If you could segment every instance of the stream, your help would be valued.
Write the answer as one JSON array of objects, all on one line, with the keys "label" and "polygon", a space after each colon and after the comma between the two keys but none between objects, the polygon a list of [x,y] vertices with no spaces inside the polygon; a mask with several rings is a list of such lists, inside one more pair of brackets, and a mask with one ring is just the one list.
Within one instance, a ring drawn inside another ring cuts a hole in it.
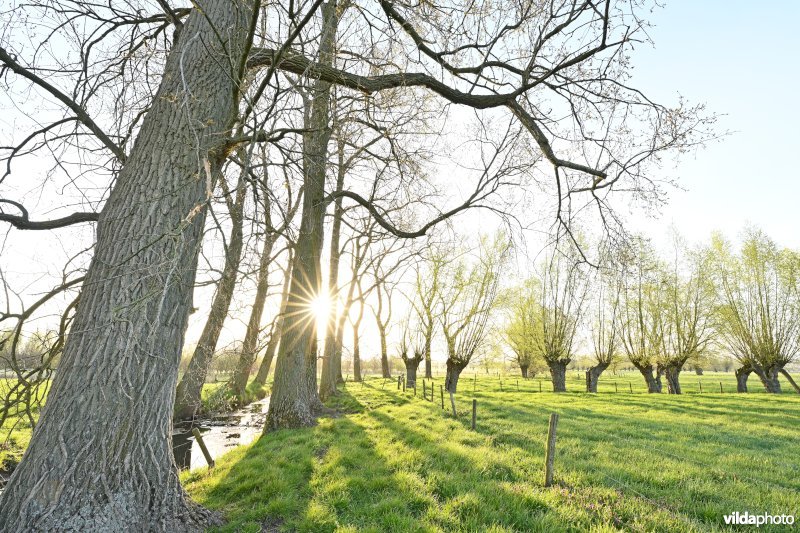
[{"label": "stream", "polygon": [[[211,456],[215,460],[228,451],[237,446],[249,444],[258,438],[262,432],[269,403],[268,397],[250,404],[244,408],[235,412],[176,424],[173,429],[172,435],[173,453],[177,467],[182,470],[208,466],[206,461],[192,434],[192,428],[197,427],[203,436],[203,440]],[[11,473],[0,470],[0,494],[2,493],[6,482]]]},{"label": "stream", "polygon": [[212,458],[216,459],[234,447],[251,443],[261,435],[265,421],[267,409],[269,404],[269,397],[250,404],[241,410],[208,418],[202,418],[189,422],[183,422],[175,425],[172,432],[173,449],[176,465],[182,470],[208,466],[206,461],[192,434],[192,428],[197,427],[201,433],[205,444]]}]

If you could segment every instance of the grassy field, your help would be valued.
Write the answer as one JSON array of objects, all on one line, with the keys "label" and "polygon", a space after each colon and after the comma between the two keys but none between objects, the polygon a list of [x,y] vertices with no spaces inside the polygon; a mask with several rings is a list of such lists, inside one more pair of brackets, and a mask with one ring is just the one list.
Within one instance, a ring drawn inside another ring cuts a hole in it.
[{"label": "grassy field", "polygon": [[[538,380],[516,381],[516,377],[504,376],[502,393],[499,378],[466,374],[460,384],[457,420],[441,409],[438,378],[434,402],[422,400],[422,390],[399,392],[395,384],[371,377],[364,385],[348,383],[336,403],[341,416],[321,419],[317,427],[276,432],[224,456],[213,471],[202,469],[183,474],[185,485],[196,501],[223,512],[229,522],[224,531],[504,531],[726,531],[722,515],[735,512],[800,515],[800,439],[800,394],[783,395],[718,393],[720,380],[724,390],[735,391],[734,376],[702,375],[704,394],[697,394],[697,376],[685,374],[683,396],[647,395],[636,376],[606,376],[598,394],[538,392]],[[544,445],[550,412],[560,413],[555,487],[543,488]],[[469,430],[472,397],[478,401],[477,431]],[[572,371],[569,386],[577,392],[583,384]],[[780,531],[779,527],[760,527],[762,531]],[[751,389],[757,391],[762,387],[753,379]],[[620,392],[613,393],[615,379]]]}]

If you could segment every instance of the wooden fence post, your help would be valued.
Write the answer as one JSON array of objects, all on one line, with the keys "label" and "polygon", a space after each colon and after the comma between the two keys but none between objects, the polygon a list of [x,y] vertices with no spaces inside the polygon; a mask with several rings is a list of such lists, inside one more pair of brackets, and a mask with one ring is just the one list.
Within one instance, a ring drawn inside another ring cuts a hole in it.
[{"label": "wooden fence post", "polygon": [[401,388],[401,376],[398,375],[397,382],[397,390],[400,390]]},{"label": "wooden fence post", "polygon": [[698,381],[699,385],[699,391],[702,395],[703,392],[702,387],[702,382]]},{"label": "wooden fence post", "polygon": [[633,393],[632,384],[632,382],[629,382],[629,385],[630,393]]},{"label": "wooden fence post", "polygon": [[406,388],[406,381],[403,377],[402,382],[402,391],[405,392]]},{"label": "wooden fence post", "polygon": [[441,404],[441,408],[444,409],[444,402],[443,387],[444,386],[440,385]]},{"label": "wooden fence post", "polygon": [[215,466],[215,462],[209,452],[202,438],[200,431],[196,427],[192,429],[192,433],[202,452],[209,466],[209,468],[213,468]]},{"label": "wooden fence post", "polygon": [[720,388],[720,393],[723,393],[723,386],[721,381],[719,382]]},{"label": "wooden fence post", "polygon": [[555,453],[556,449],[556,433],[559,414],[555,413],[551,413],[549,421],[549,426],[546,446],[545,469],[545,487],[550,487],[553,481]]},{"label": "wooden fence post", "polygon": [[618,385],[616,381],[614,382],[615,388],[615,393],[618,393]]},{"label": "wooden fence post", "polygon": [[472,403],[472,420],[471,429],[474,430],[476,429],[476,420],[477,404],[477,400],[473,398]]},{"label": "wooden fence post", "polygon": [[542,382],[543,381],[539,380],[539,391],[541,394],[542,390]]}]

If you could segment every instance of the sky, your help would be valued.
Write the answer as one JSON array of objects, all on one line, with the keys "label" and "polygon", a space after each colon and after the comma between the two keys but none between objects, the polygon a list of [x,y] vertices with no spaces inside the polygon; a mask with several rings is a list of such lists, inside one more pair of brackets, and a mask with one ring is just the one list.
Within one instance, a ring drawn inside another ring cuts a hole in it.
[{"label": "sky", "polygon": [[710,111],[721,114],[720,130],[730,130],[732,134],[693,155],[686,155],[673,171],[685,191],[673,190],[659,220],[637,220],[644,232],[658,238],[666,225],[672,224],[691,240],[704,240],[712,230],[721,230],[733,239],[746,222],[758,226],[784,246],[800,248],[799,214],[800,182],[794,155],[800,148],[800,106],[796,105],[800,74],[796,54],[800,49],[800,35],[796,24],[800,17],[800,2],[768,1],[674,0],[652,15],[655,26],[649,33],[656,47],[643,46],[635,51],[633,84],[660,101],[673,100],[678,93],[694,103],[706,103]]},{"label": "sky", "polygon": [[[669,190],[669,202],[656,219],[637,213],[629,216],[629,227],[665,244],[671,225],[692,242],[706,241],[713,230],[721,230],[733,239],[747,223],[762,228],[781,245],[800,249],[798,204],[800,182],[793,155],[800,145],[800,110],[795,97],[800,80],[795,54],[800,48],[800,34],[795,26],[800,17],[800,2],[765,2],[706,0],[675,0],[654,11],[649,18],[655,26],[648,32],[656,45],[640,45],[632,56],[634,68],[632,84],[660,103],[674,103],[680,94],[691,103],[705,103],[709,111],[720,114],[719,130],[731,133],[695,153],[684,155],[677,165],[668,165],[663,172],[677,178],[682,188]],[[28,274],[29,282],[53,277],[64,263],[61,259],[48,264],[55,242],[41,236],[18,232],[5,242],[0,263],[6,273]],[[197,313],[188,337],[198,336],[204,313]],[[85,239],[90,227],[61,232],[75,234],[78,241]],[[0,145],[6,144],[6,134],[13,126],[11,122],[1,120],[5,125]],[[31,188],[24,178],[16,177],[21,188]],[[243,327],[230,324],[225,328],[235,332]],[[37,292],[17,285],[32,297]]]}]

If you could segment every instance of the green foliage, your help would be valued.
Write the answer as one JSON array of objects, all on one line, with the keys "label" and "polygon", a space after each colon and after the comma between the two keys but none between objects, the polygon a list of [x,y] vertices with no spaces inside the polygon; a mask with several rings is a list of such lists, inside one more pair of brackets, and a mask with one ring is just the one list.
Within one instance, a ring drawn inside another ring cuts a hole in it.
[{"label": "green foliage", "polygon": [[[218,460],[215,470],[198,469],[182,476],[187,490],[199,503],[222,511],[230,521],[221,531],[261,531],[270,527],[287,531],[621,531],[726,531],[722,516],[734,511],[790,513],[800,508],[795,420],[800,416],[800,396],[713,394],[674,396],[621,393],[608,394],[612,377],[603,382],[598,395],[538,393],[536,380],[520,380],[519,391],[507,381],[501,393],[498,378],[478,378],[475,395],[478,400],[478,431],[469,431],[470,396],[457,396],[459,419],[452,419],[436,404],[397,390],[372,377],[364,385],[348,383],[335,405],[344,415],[322,419],[317,427],[270,433],[249,447],[239,448]],[[542,487],[545,434],[550,411],[560,413],[555,487]],[[721,377],[705,375],[707,386]],[[730,392],[732,375],[724,378]]]},{"label": "green foliage", "polygon": [[742,363],[767,369],[780,368],[793,361],[800,355],[800,270],[800,254],[795,251],[780,248],[763,232],[749,228],[745,234],[738,254],[719,234],[712,237],[711,250],[714,260],[716,286],[720,299],[719,312],[719,329],[725,345]]}]

